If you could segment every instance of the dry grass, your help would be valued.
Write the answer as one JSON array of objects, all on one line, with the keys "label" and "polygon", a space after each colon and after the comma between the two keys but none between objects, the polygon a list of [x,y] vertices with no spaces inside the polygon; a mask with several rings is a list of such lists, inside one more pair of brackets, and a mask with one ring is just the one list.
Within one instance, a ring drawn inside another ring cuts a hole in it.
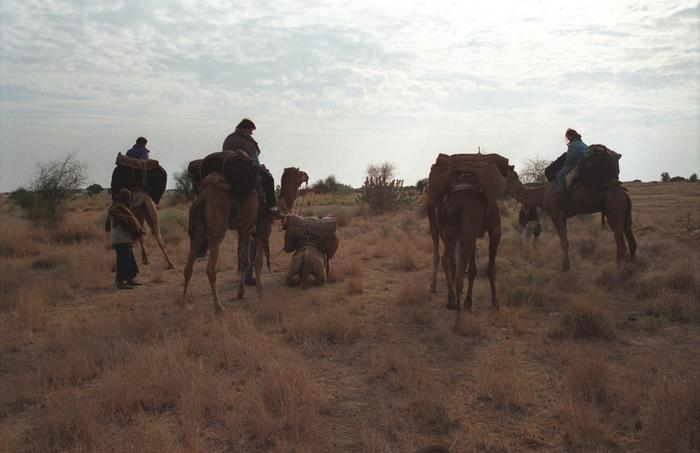
[{"label": "dry grass", "polygon": [[462,312],[455,320],[454,331],[459,335],[466,338],[478,339],[486,337],[486,332],[479,320],[469,313]]},{"label": "dry grass", "polygon": [[593,339],[612,340],[616,338],[612,319],[609,312],[598,303],[581,299],[577,299],[569,304],[566,311],[562,317],[559,333],[564,336],[577,340],[586,339]]},{"label": "dry grass", "polygon": [[513,349],[506,346],[497,348],[491,356],[479,362],[477,367],[475,389],[478,396],[488,400],[496,407],[500,409],[511,409],[520,410],[525,409],[532,400],[533,396],[518,361],[517,355]]},{"label": "dry grass", "polygon": [[569,364],[566,376],[567,378],[566,383],[572,400],[595,404],[602,408],[608,407],[612,403],[613,395],[611,388],[609,373],[609,368],[604,359],[587,351],[579,349],[571,352],[569,356]]},{"label": "dry grass", "polygon": [[353,277],[348,279],[346,283],[346,287],[348,295],[357,295],[362,294],[364,290],[363,279],[360,277]]},{"label": "dry grass", "polygon": [[[560,273],[561,253],[549,219],[543,219],[544,232],[536,251],[521,256],[517,234],[509,223],[518,205],[508,200],[502,202],[504,233],[498,259],[498,296],[502,303],[500,314],[488,311],[489,290],[482,253],[474,295],[474,314],[445,310],[446,289],[440,271],[437,295],[427,293],[432,248],[425,218],[408,211],[375,216],[359,216],[350,197],[315,197],[305,208],[318,213],[347,211],[351,219],[338,231],[342,241],[326,285],[303,293],[283,286],[288,255],[272,258],[272,272],[263,273],[265,295],[260,301],[250,287],[244,301],[235,300],[235,235],[229,234],[222,245],[218,286],[227,313],[216,319],[202,260],[196,261],[189,305],[183,309],[174,303],[182,292],[182,270],[168,271],[151,235],[146,239],[153,265],[140,265],[143,288],[120,292],[112,289],[114,253],[102,228],[110,197],[76,198],[64,226],[52,232],[27,226],[0,196],[0,394],[0,451],[412,451],[432,444],[455,451],[695,451],[698,447],[697,386],[692,378],[700,374],[700,350],[696,241],[679,229],[676,214],[698,200],[700,185],[686,185],[669,192],[659,184],[631,188],[639,248],[638,263],[618,269],[612,235],[599,229],[598,217],[571,220],[572,273]],[[177,266],[183,262],[187,247],[183,221],[188,205],[169,202],[160,205],[169,251]],[[271,235],[270,250],[280,250],[283,236],[276,228]],[[575,340],[618,339],[614,341],[560,341],[555,337]],[[486,240],[479,240],[480,251],[485,252]]]},{"label": "dry grass", "polygon": [[398,295],[398,301],[399,305],[411,306],[424,305],[428,304],[431,297],[426,285],[422,282],[413,280],[401,286]]},{"label": "dry grass", "polygon": [[662,382],[652,395],[651,403],[645,425],[650,451],[696,452],[700,450],[700,385],[697,380],[697,375],[691,379]]}]

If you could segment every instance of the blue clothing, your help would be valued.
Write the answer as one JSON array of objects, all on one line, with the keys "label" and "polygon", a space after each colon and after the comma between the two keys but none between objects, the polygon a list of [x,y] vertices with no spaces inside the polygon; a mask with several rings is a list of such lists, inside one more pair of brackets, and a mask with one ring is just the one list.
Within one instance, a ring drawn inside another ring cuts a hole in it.
[{"label": "blue clothing", "polygon": [[565,177],[579,162],[587,150],[587,146],[581,139],[575,139],[569,142],[564,165],[556,174],[556,190],[559,192],[565,192]]},{"label": "blue clothing", "polygon": [[126,152],[126,156],[138,159],[147,160],[149,159],[149,155],[150,151],[146,147],[145,145],[136,144]]}]

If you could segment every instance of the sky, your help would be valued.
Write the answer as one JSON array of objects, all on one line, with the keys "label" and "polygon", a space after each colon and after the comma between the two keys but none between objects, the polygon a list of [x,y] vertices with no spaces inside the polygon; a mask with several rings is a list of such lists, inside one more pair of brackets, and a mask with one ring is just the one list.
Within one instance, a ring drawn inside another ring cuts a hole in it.
[{"label": "sky", "polygon": [[130,148],[138,136],[148,137],[151,154],[172,176],[192,160],[220,150],[224,139],[244,116],[256,122],[255,136],[262,150],[260,157],[278,180],[284,167],[301,167],[313,181],[334,174],[340,182],[360,187],[369,163],[391,162],[407,186],[426,176],[438,153],[498,152],[520,168],[529,159],[553,159],[565,151],[564,130],[574,127],[588,144],[601,143],[622,154],[621,180],[658,180],[662,171],[686,177],[700,170],[700,4],[696,1],[440,1],[286,1],[68,1],[0,0],[0,192],[10,191],[30,181],[38,163],[46,163],[72,153],[89,167],[87,182],[108,186],[116,154]]}]

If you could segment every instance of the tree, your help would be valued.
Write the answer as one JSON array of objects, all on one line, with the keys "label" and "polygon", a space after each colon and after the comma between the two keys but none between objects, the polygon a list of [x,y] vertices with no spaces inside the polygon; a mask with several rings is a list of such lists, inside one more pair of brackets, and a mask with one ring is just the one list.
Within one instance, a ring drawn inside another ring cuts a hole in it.
[{"label": "tree", "polygon": [[697,173],[694,173],[689,176],[688,181],[695,182],[697,182],[698,178]]},{"label": "tree", "polygon": [[662,172],[661,175],[661,182],[669,182],[671,178],[668,172]]},{"label": "tree", "polygon": [[427,188],[428,182],[428,178],[424,178],[416,182],[416,191],[420,193],[423,193]]},{"label": "tree", "polygon": [[92,197],[93,196],[97,195],[103,191],[104,190],[102,186],[98,184],[93,184],[89,186],[86,189],[87,194]]},{"label": "tree", "polygon": [[522,182],[527,183],[545,184],[547,181],[545,174],[545,170],[551,163],[551,161],[543,159],[528,159],[525,163],[519,175]]},{"label": "tree", "polygon": [[370,164],[367,169],[367,175],[365,181],[358,198],[358,202],[368,204],[371,211],[378,213],[397,209],[402,205],[410,204],[415,198],[415,194],[411,197],[408,193],[403,190],[403,181],[394,179],[394,174],[395,168],[393,164],[386,162],[378,165]]},{"label": "tree", "polygon": [[52,227],[62,220],[65,206],[73,193],[77,191],[85,181],[86,165],[76,159],[75,154],[69,154],[64,157],[55,161],[37,165],[38,170],[36,175],[30,184],[30,191],[34,194],[29,196],[24,189],[20,188],[13,195],[17,195],[15,199],[20,198],[24,201],[18,203],[22,208],[29,219],[35,224],[45,224]]},{"label": "tree", "polygon": [[175,173],[174,177],[175,181],[175,192],[176,196],[182,200],[191,201],[194,197],[194,190],[192,180],[190,175],[186,167],[182,168],[180,172]]}]

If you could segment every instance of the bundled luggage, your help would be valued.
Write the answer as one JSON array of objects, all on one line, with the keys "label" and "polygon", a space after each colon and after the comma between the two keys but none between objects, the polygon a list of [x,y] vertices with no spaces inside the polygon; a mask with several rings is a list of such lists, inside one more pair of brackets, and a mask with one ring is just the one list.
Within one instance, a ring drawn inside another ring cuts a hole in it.
[{"label": "bundled luggage", "polygon": [[339,240],[336,232],[337,228],[337,222],[335,216],[330,215],[323,218],[311,217],[304,217],[292,215],[285,220],[284,251],[288,253],[294,252],[307,243],[313,242],[320,246],[329,261],[333,257],[337,250],[339,245]]},{"label": "bundled luggage", "polygon": [[208,175],[215,172],[221,174],[224,179],[229,185],[232,192],[237,201],[241,201],[248,197],[252,191],[256,188],[258,181],[258,172],[252,160],[243,151],[222,151],[209,154],[204,159],[192,160],[188,166],[188,172],[193,182],[193,186],[197,194],[201,189],[200,184]]},{"label": "bundled luggage", "polygon": [[150,159],[146,160],[132,158],[118,153],[115,163],[116,167],[113,171],[111,182],[111,192],[113,197],[123,188],[131,190],[142,190],[148,193],[153,201],[158,204],[166,188],[167,182],[167,172],[162,168],[157,160]]},{"label": "bundled luggage", "polygon": [[496,154],[457,154],[453,155],[439,154],[434,165],[432,165],[428,180],[428,198],[430,203],[439,203],[449,191],[450,185],[458,174],[470,174],[480,187],[485,196],[490,200],[494,200],[504,195],[506,188],[505,178],[508,171],[508,159]]}]

